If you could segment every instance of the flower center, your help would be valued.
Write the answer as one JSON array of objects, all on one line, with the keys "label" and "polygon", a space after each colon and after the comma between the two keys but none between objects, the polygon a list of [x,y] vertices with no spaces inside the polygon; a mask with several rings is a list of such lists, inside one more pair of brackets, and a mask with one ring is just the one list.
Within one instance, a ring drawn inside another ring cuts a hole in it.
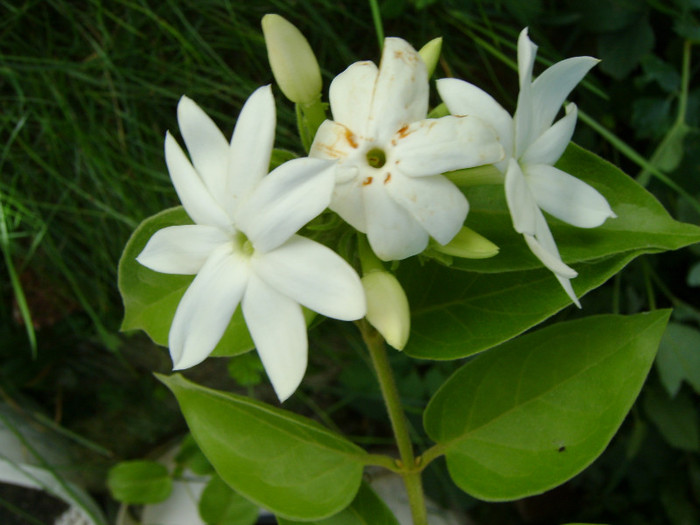
[{"label": "flower center", "polygon": [[234,243],[237,249],[245,256],[249,257],[253,255],[254,251],[254,247],[251,241],[247,238],[245,234],[239,231],[235,235],[234,239]]},{"label": "flower center", "polygon": [[367,152],[366,157],[369,165],[374,168],[380,168],[384,166],[386,162],[386,156],[385,152],[381,149],[377,148],[373,148]]}]

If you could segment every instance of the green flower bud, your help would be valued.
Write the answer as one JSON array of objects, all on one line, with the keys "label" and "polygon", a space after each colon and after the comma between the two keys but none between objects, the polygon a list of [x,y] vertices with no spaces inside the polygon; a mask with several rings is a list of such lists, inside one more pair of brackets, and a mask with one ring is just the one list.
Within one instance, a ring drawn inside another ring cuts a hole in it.
[{"label": "green flower bud", "polygon": [[389,345],[398,350],[402,350],[407,343],[410,331],[410,311],[408,301],[404,291],[400,284],[393,274],[385,271],[372,271],[361,278],[362,284],[365,292],[367,303],[367,310],[366,319],[383,337]]},{"label": "green flower bud", "polygon": [[420,49],[419,53],[426,65],[428,74],[428,77],[431,77],[436,67],[440,56],[442,41],[442,37],[438,37],[428,42]]},{"label": "green flower bud", "polygon": [[297,28],[281,16],[274,14],[267,14],[262,19],[262,27],[270,64],[275,80],[286,97],[297,104],[309,104],[317,100],[321,92],[322,84],[320,69],[315,56],[307,40]]},{"label": "green flower bud", "polygon": [[466,227],[462,227],[455,237],[446,245],[441,245],[433,240],[429,247],[434,251],[455,257],[475,259],[489,258],[498,254],[499,250],[498,246],[474,231]]}]

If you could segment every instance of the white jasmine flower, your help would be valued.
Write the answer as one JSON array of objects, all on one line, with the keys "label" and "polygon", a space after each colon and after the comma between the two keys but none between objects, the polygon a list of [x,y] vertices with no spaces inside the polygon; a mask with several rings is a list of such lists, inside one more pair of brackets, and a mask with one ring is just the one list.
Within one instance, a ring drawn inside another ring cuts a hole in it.
[{"label": "white jasmine flower", "polygon": [[269,378],[281,402],[295,391],[305,372],[307,361],[307,335],[301,304],[326,316],[352,321],[364,316],[366,309],[364,294],[358,275],[342,258],[324,246],[294,233],[328,206],[334,182],[332,164],[316,159],[298,159],[285,163],[266,176],[275,133],[275,108],[270,86],[255,90],[242,109],[230,144],[211,119],[189,98],[183,96],[178,106],[178,123],[192,162],[186,156],[174,138],[168,132],[165,142],[165,156],[171,179],[186,211],[195,224],[167,227],[155,233],[136,260],[159,273],[197,274],[177,307],[169,335],[169,346],[175,369],[189,368],[203,361],[217,345],[240,302],[245,320]]},{"label": "white jasmine flower", "polygon": [[403,259],[424,251],[431,236],[441,244],[446,244],[460,231],[468,211],[468,201],[455,185],[440,173],[494,162],[502,159],[503,153],[493,131],[477,118],[450,116],[437,119],[427,119],[429,88],[426,67],[419,55],[407,42],[398,38],[386,38],[379,68],[372,62],[357,62],[335,78],[330,87],[330,103],[334,121],[326,120],[317,131],[309,156],[327,159],[337,159],[336,184],[330,208],[356,229],[367,234],[370,245],[379,258],[386,260]]},{"label": "white jasmine flower", "polygon": [[577,273],[562,261],[542,210],[573,226],[591,228],[601,225],[608,217],[616,217],[605,198],[591,186],[552,166],[563,154],[572,137],[577,117],[577,107],[573,103],[566,105],[564,117],[553,123],[554,119],[568,94],[599,60],[589,57],[573,57],[554,64],[532,82],[532,75],[537,46],[530,41],[525,28],[518,39],[518,62],[520,90],[516,112],[514,118],[489,95],[472,84],[456,79],[438,79],[438,91],[451,113],[475,115],[495,127],[507,157],[495,166],[504,173],[506,198],[515,230],[523,235],[531,251],[552,271],[574,303],[581,307],[570,283]]}]

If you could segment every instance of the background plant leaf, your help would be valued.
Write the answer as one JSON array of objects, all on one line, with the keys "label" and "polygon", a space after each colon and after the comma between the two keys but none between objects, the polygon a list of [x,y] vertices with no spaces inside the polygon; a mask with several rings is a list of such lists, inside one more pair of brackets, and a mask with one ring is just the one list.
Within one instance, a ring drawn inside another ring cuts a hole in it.
[{"label": "background plant leaf", "polygon": [[169,377],[157,375],[159,379],[174,393],[194,438],[217,472],[230,487],[251,501],[269,509],[281,517],[306,521],[322,519],[335,514],[351,503],[361,483],[365,452],[354,444],[311,420],[248,398],[205,388],[190,382],[177,374]]},{"label": "background plant leaf", "polygon": [[[126,246],[119,263],[118,276],[118,285],[124,304],[124,317],[121,330],[133,330],[140,329],[146,332],[155,343],[168,346],[168,335],[177,306],[195,276],[165,274],[153,271],[138,263],[136,259],[154,233],[162,228],[175,225],[193,224],[182,206],[165,210],[144,220],[133,233]],[[228,356],[240,354],[250,350],[254,347],[240,309],[237,309],[222,338],[212,353],[213,356]]]},{"label": "background plant leaf", "polygon": [[218,476],[214,475],[204,489],[202,493],[198,508],[201,518],[209,525],[252,525],[256,523],[259,513],[258,507],[233,490]]},{"label": "background plant leaf", "polygon": [[700,331],[693,327],[678,323],[669,323],[661,341],[656,361],[656,366],[662,383],[670,396],[675,397],[679,390],[683,381],[687,381],[696,392],[700,393]]},{"label": "background plant leaf", "polygon": [[158,503],[167,499],[172,491],[172,480],[166,467],[162,464],[157,462],[144,460],[123,461],[110,469],[107,479],[107,485],[111,494],[116,500],[129,504],[139,504]]},{"label": "background plant leaf", "polygon": [[542,492],[561,484],[588,466],[605,448],[626,416],[640,390],[652,363],[670,311],[661,310],[627,317],[614,315],[596,316],[551,326],[504,344],[467,363],[446,382],[431,400],[424,414],[424,426],[429,436],[444,448],[448,469],[455,483],[467,493],[484,500],[511,500]]},{"label": "background plant leaf", "polygon": [[680,392],[674,399],[670,398],[666,392],[658,388],[647,388],[643,397],[643,405],[647,414],[665,440],[673,447],[687,451],[700,451],[700,431],[697,411],[693,401],[685,392]]}]

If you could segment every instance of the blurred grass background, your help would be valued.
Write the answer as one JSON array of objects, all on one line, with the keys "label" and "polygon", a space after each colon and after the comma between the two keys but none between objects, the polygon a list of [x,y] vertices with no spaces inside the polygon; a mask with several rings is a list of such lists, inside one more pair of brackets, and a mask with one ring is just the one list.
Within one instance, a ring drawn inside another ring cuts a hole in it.
[{"label": "blurred grass background", "polygon": [[[93,490],[101,491],[105,468],[115,460],[143,456],[184,429],[171,402],[149,373],[170,370],[167,355],[140,336],[118,334],[122,311],[116,284],[116,265],[128,236],[142,219],[178,202],[165,167],[162,149],[165,130],[177,130],[175,108],[183,93],[199,102],[229,136],[242,103],[257,86],[272,82],[260,26],[261,16],[272,11],[289,19],[307,36],[323,70],[325,84],[356,59],[378,60],[379,51],[369,3],[336,1],[132,0],[14,0],[0,2],[0,244],[3,254],[0,277],[0,393],[3,402],[36,423],[55,428],[72,441],[81,460],[74,465]],[[615,163],[647,185],[678,219],[697,223],[700,166],[698,65],[692,61],[693,45],[700,40],[698,0],[591,0],[586,2],[533,0],[386,0],[379,3],[385,33],[407,39],[417,48],[438,35],[444,38],[443,56],[435,75],[465,78],[491,92],[507,109],[514,109],[518,78],[513,70],[517,33],[527,25],[544,65],[572,55],[594,55],[604,60],[572,95],[583,114],[575,140]],[[556,508],[565,500],[572,516],[594,520],[617,515],[616,523],[698,523],[700,494],[696,392],[684,389],[691,408],[676,417],[679,427],[669,435],[652,427],[666,427],[640,408],[600,464],[554,499],[528,511],[527,504],[480,506],[459,493],[444,493],[444,501],[489,523],[549,523],[539,507]],[[698,250],[687,251],[637,263],[603,290],[591,310],[634,312],[665,303],[678,307],[676,321],[698,332]],[[346,373],[321,409],[312,399],[326,383],[312,380],[296,402],[325,421],[362,416],[362,424],[352,424],[357,434],[373,434],[375,407],[364,405],[354,393],[368,390],[357,374]],[[414,396],[406,402],[419,408],[433,387],[450,368],[438,365],[426,371],[406,370],[403,389]],[[299,151],[292,108],[277,91],[278,127],[277,146]],[[343,358],[321,350],[317,362],[338,367]],[[230,369],[233,378],[252,372],[246,366]],[[669,397],[657,412],[677,409]],[[373,443],[383,444],[380,428]],[[648,495],[661,482],[666,489]],[[573,500],[586,500],[583,511]],[[635,457],[652,463],[633,463]],[[663,450],[652,458],[650,450]]]}]

